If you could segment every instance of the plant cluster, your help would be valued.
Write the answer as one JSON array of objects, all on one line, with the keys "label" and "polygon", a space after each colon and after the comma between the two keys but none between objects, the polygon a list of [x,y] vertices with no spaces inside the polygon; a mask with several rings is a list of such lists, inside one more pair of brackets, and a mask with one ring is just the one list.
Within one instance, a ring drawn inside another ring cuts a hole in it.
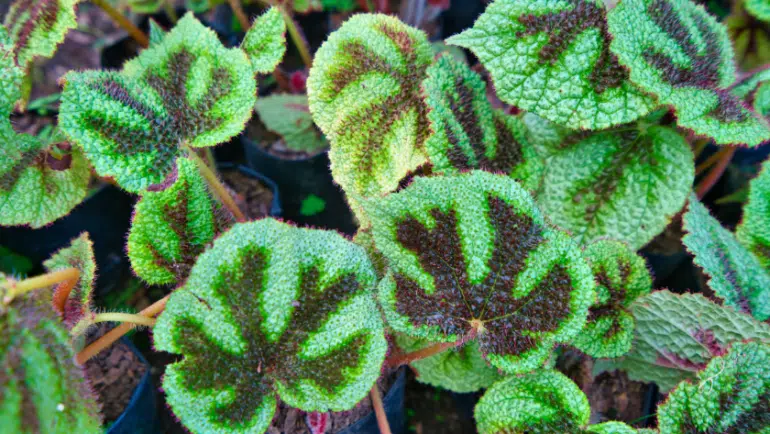
[{"label": "plant cluster", "polygon": [[[137,315],[95,311],[90,298],[96,268],[87,233],[44,263],[49,273],[32,279],[7,278],[2,284],[2,350],[0,407],[9,424],[51,432],[98,431],[96,412],[69,357],[81,364],[121,334],[82,347],[81,336],[96,322],[113,321],[152,326],[155,348],[181,356],[165,373],[162,386],[174,413],[191,432],[266,432],[281,401],[306,412],[349,411],[371,393],[376,406],[376,380],[384,369],[410,364],[424,382],[461,393],[488,388],[474,411],[480,433],[645,433],[617,420],[592,425],[586,394],[553,367],[558,347],[574,347],[597,360],[595,371],[622,369],[633,379],[656,382],[668,396],[657,415],[659,433],[769,432],[770,416],[770,160],[751,183],[742,221],[734,233],[721,225],[701,202],[739,145],[754,147],[770,140],[770,76],[767,69],[739,76],[727,28],[690,0],[622,0],[612,8],[593,0],[494,0],[472,27],[446,42],[473,51],[488,75],[451,53],[437,55],[423,32],[383,14],[354,14],[315,53],[305,95],[257,96],[257,76],[272,72],[283,56],[294,25],[284,7],[271,8],[254,21],[239,47],[228,48],[190,12],[167,33],[153,23],[147,47],[119,71],[71,71],[62,80],[63,92],[55,141],[16,133],[8,117],[24,98],[25,68],[35,56],[50,56],[74,20],[74,2],[16,0],[0,36],[0,96],[0,224],[42,226],[68,213],[85,196],[90,170],[138,196],[126,250],[135,273],[146,282],[176,287],[169,296]],[[352,240],[330,230],[299,228],[271,218],[247,221],[208,163],[207,151],[237,135],[255,112],[293,148],[317,152],[328,144],[333,178],[342,187],[361,228]],[[682,241],[705,276],[713,297],[653,290],[653,279],[639,250],[671,224],[684,228]],[[722,147],[697,186],[695,157],[709,141]],[[300,12],[345,2],[289,2]],[[745,5],[758,19],[767,19],[767,5],[758,0]],[[131,1],[137,11],[153,11],[165,2]],[[55,286],[51,309],[35,289]],[[487,96],[491,90],[515,111],[496,108]],[[35,25],[19,27],[22,15]]]}]

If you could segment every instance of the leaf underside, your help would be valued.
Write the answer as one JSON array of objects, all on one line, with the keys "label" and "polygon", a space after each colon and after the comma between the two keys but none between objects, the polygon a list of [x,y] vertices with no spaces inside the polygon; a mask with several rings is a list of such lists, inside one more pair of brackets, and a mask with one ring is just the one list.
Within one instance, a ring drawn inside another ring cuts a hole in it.
[{"label": "leaf underside", "polygon": [[542,364],[550,353],[555,342],[563,342],[573,336],[584,324],[588,307],[594,298],[593,281],[589,269],[573,241],[561,232],[548,226],[525,190],[507,176],[474,171],[458,175],[416,179],[403,191],[366,203],[367,212],[373,219],[372,233],[377,247],[390,264],[390,270],[379,286],[380,299],[391,327],[400,332],[434,341],[454,341],[476,329],[480,350],[492,365],[510,372],[528,371]]},{"label": "leaf underside", "polygon": [[734,53],[725,27],[720,24],[700,6],[688,0],[624,0],[608,14],[609,31],[613,36],[612,48],[621,64],[629,68],[631,80],[643,89],[657,96],[660,103],[672,106],[675,110],[678,125],[692,130],[697,134],[711,137],[719,144],[744,144],[754,146],[770,138],[770,130],[737,98],[726,89],[735,81]]},{"label": "leaf underside", "polygon": [[264,74],[271,73],[276,67],[284,56],[286,49],[286,27],[284,19],[277,7],[272,7],[255,20],[252,26],[246,34],[240,48],[245,51],[252,65],[254,74]]},{"label": "leaf underside", "polygon": [[287,148],[296,151],[300,151],[315,154],[327,147],[327,142],[321,133],[315,126],[309,110],[307,96],[303,95],[275,94],[258,99],[255,109],[261,120],[268,129],[280,135],[284,140]]},{"label": "leaf underside", "polygon": [[684,215],[683,221],[686,234],[682,240],[684,245],[694,256],[694,263],[700,267],[709,278],[708,285],[725,304],[751,315],[762,322],[770,317],[770,272],[764,269],[758,259],[745,247],[739,243],[734,234],[723,227],[693,195],[690,199],[689,209]]},{"label": "leaf underside", "polygon": [[761,263],[766,272],[770,272],[770,160],[764,163],[758,176],[750,182],[749,199],[743,209],[743,218],[736,232],[738,239]]},{"label": "leaf underside", "polygon": [[159,43],[145,50],[136,58],[126,64],[121,72],[109,71],[70,72],[66,75],[59,120],[61,128],[83,149],[99,174],[113,177],[124,188],[132,192],[141,192],[153,185],[162,183],[175,171],[177,158],[184,155],[184,146],[207,147],[226,141],[241,131],[251,115],[256,96],[256,89],[251,64],[242,50],[224,48],[215,33],[202,24],[189,12]]},{"label": "leaf underside", "polygon": [[616,241],[602,240],[587,246],[584,254],[590,265],[597,283],[597,301],[589,310],[587,323],[583,330],[573,340],[574,345],[592,357],[618,357],[630,351],[633,337],[634,321],[628,308],[633,301],[650,292],[652,285],[652,279],[643,259],[624,244]]},{"label": "leaf underside", "polygon": [[271,219],[236,225],[214,242],[213,246],[200,256],[184,287],[174,292],[153,331],[157,349],[183,355],[183,359],[167,368],[163,385],[173,411],[188,428],[195,432],[262,432],[267,429],[274,414],[278,399],[304,411],[341,411],[350,409],[365,396],[379,375],[387,347],[383,327],[371,290],[377,279],[363,250],[334,232],[295,228]]},{"label": "leaf underside", "polygon": [[656,106],[656,101],[629,82],[627,70],[619,64],[615,55],[610,50],[610,36],[607,29],[606,12],[602,2],[589,0],[496,0],[475,23],[474,27],[448,39],[448,43],[471,49],[491,73],[499,97],[514,106],[573,129],[599,129],[636,120]]},{"label": "leaf underside", "polygon": [[[58,271],[69,268],[76,268],[80,273],[79,279],[71,289],[68,297],[64,303],[64,310],[61,317],[68,328],[72,328],[79,320],[92,311],[93,290],[96,274],[96,264],[93,249],[93,245],[88,233],[84,232],[76,238],[71,241],[70,245],[59,250],[43,263],[48,272]],[[63,289],[61,285],[54,290],[59,291]],[[54,294],[55,300],[58,295]]]},{"label": "leaf underside", "polygon": [[712,358],[723,355],[731,343],[751,339],[770,340],[770,327],[728,307],[719,306],[699,294],[674,294],[668,291],[658,291],[637,300],[630,308],[636,323],[632,348],[626,356],[612,360],[597,361],[595,372],[618,369],[626,371],[632,380],[657,383],[663,394],[677,385],[680,381],[693,378],[696,372],[704,368]]},{"label": "leaf underside", "polygon": [[66,34],[69,30],[76,27],[75,7],[79,0],[15,0],[11,5],[6,15],[3,23],[11,38],[13,45],[14,60],[25,69],[36,57],[52,57],[58,45],[63,41]]}]

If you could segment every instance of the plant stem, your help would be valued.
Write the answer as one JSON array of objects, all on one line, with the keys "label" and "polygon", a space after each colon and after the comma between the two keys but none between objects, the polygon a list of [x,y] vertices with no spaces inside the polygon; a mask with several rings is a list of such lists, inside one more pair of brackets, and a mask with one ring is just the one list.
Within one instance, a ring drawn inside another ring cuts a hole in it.
[{"label": "plant stem", "polygon": [[[108,347],[132,329],[137,326],[132,323],[122,323],[105,334],[82,350],[76,355],[75,360],[78,365],[82,365],[91,358]],[[150,318],[155,316],[162,312],[171,294],[169,294],[141,311],[138,315],[144,316]]]},{"label": "plant stem", "polygon": [[306,67],[309,68],[312,66],[312,58],[307,41],[302,34],[299,28],[289,12],[281,5],[280,10],[284,18],[289,34],[297,48],[302,59]]},{"label": "plant stem", "polygon": [[54,308],[60,315],[64,315],[65,308],[67,300],[72,290],[78,282],[78,279],[71,279],[58,284],[54,291],[52,299],[52,304]]},{"label": "plant stem", "polygon": [[228,0],[229,5],[236,16],[244,32],[246,32],[250,29],[251,25],[247,16],[241,4],[241,0]]},{"label": "plant stem", "polygon": [[721,156],[719,160],[706,176],[696,187],[696,194],[699,199],[702,199],[718,181],[726,169],[737,148],[735,147],[729,147],[725,153]]},{"label": "plant stem", "polygon": [[143,325],[151,327],[155,325],[155,319],[141,315],[118,312],[97,313],[93,318],[93,323],[106,322],[111,322],[132,323],[138,325]]},{"label": "plant stem", "polygon": [[14,298],[27,292],[42,288],[50,287],[59,283],[69,281],[77,281],[80,276],[80,271],[73,267],[49,273],[20,281],[10,280],[3,285],[8,291],[3,300],[4,304],[9,304]]},{"label": "plant stem", "polygon": [[416,351],[404,354],[400,353],[395,354],[386,360],[386,365],[393,368],[396,368],[402,365],[411,363],[418,360],[438,354],[448,349],[456,347],[465,342],[463,339],[459,339],[454,342],[446,342],[438,343]]},{"label": "plant stem", "polygon": [[380,434],[391,434],[391,431],[384,408],[382,400],[376,383],[372,387],[370,391],[370,396],[375,413],[378,426]]},{"label": "plant stem", "polygon": [[701,155],[703,151],[706,147],[708,145],[709,141],[708,139],[702,139],[694,142],[693,146],[692,146],[695,159],[696,159]]},{"label": "plant stem", "polygon": [[149,40],[146,34],[143,32],[121,13],[109,4],[107,0],[91,0],[92,3],[100,8],[116,22],[121,27],[128,32],[128,34],[144,48],[149,47]]},{"label": "plant stem", "polygon": [[699,175],[708,169],[719,161],[730,148],[723,148],[718,151],[709,157],[703,162],[697,165],[695,169],[695,176]]},{"label": "plant stem", "polygon": [[247,220],[225,187],[218,178],[216,174],[210,169],[199,155],[193,150],[189,148],[188,153],[192,159],[196,162],[200,172],[222,204],[232,213],[238,222],[244,222]]}]

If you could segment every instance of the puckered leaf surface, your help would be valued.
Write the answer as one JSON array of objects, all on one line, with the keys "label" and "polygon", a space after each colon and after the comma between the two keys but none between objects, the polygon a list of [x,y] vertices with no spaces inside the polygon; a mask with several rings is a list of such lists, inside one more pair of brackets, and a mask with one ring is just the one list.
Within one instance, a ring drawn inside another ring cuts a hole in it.
[{"label": "puckered leaf surface", "polygon": [[113,177],[124,188],[133,192],[140,192],[155,184],[160,184],[175,170],[177,158],[184,154],[184,146],[207,147],[223,142],[240,132],[251,115],[256,96],[256,87],[251,64],[242,50],[224,48],[215,33],[201,24],[192,14],[188,12],[160,43],[145,50],[136,58],[126,64],[122,72],[108,71],[71,72],[66,75],[59,120],[61,128],[83,149],[99,174]]},{"label": "puckered leaf surface", "polygon": [[463,63],[446,54],[427,70],[427,77],[423,83],[423,89],[429,109],[428,115],[431,125],[432,134],[426,142],[427,152],[434,171],[445,173],[456,173],[470,169],[477,169],[508,174],[522,181],[527,188],[533,189],[537,187],[542,173],[542,163],[535,149],[526,139],[526,128],[520,119],[493,109],[486,96],[486,87],[480,76]]},{"label": "puckered leaf surface", "polygon": [[554,152],[547,161],[543,181],[538,194],[538,203],[554,224],[572,232],[577,242],[588,243],[604,237],[626,242],[634,250],[639,249],[665,228],[673,215],[680,211],[686,200],[694,175],[693,155],[687,142],[674,130],[659,126],[648,127],[643,130],[633,127],[596,133],[577,133],[562,143],[562,150]]},{"label": "puckered leaf surface", "polygon": [[585,431],[586,434],[638,434],[646,431],[638,431],[626,424],[621,422],[612,421],[594,425],[589,426]]},{"label": "puckered leaf surface", "polygon": [[689,208],[683,219],[683,228],[687,233],[682,240],[687,249],[694,255],[694,262],[710,277],[708,284],[717,296],[724,300],[725,304],[747,313],[762,321],[770,318],[770,272],[764,270],[758,259],[745,247],[739,243],[734,234],[723,227],[696,198],[693,194],[689,202]]},{"label": "puckered leaf surface", "polygon": [[360,208],[361,198],[375,196],[395,190],[403,177],[426,161],[424,144],[430,133],[427,109],[421,94],[420,85],[432,60],[432,51],[425,34],[404,24],[395,18],[383,15],[359,14],[349,19],[339,30],[335,31],[316,53],[307,83],[310,107],[314,120],[331,142],[329,155],[334,178],[343,188],[362,226],[367,226],[367,219]]},{"label": "puckered leaf surface", "polygon": [[93,290],[96,274],[96,264],[93,250],[93,246],[88,233],[84,232],[72,241],[70,245],[59,250],[43,263],[48,272],[58,271],[69,268],[76,268],[80,273],[79,279],[70,290],[69,295],[66,300],[59,300],[68,283],[59,284],[54,293],[54,304],[62,302],[63,307],[62,318],[67,328],[72,328],[78,321],[92,311]]},{"label": "puckered leaf surface", "polygon": [[156,348],[185,357],[167,369],[163,385],[173,411],[188,428],[195,432],[262,432],[266,430],[274,414],[278,397],[289,405],[307,411],[340,411],[350,409],[365,396],[379,375],[387,347],[382,324],[372,291],[377,279],[364,250],[334,232],[296,228],[271,219],[236,225],[215,241],[212,247],[200,256],[184,287],[173,293],[154,330]]},{"label": "puckered leaf surface", "polygon": [[512,376],[497,382],[482,396],[475,408],[475,417],[479,434],[520,433],[571,433],[580,432],[580,428],[589,422],[590,412],[589,402],[584,393],[568,378],[556,370],[540,370],[521,376]]},{"label": "puckered leaf surface", "polygon": [[128,255],[135,273],[144,280],[152,284],[182,283],[187,277],[197,258],[216,236],[228,228],[232,223],[232,217],[210,194],[206,183],[199,173],[196,164],[186,158],[179,160],[175,183],[161,191],[145,193],[136,205],[134,216],[128,238]]},{"label": "puckered leaf surface", "polygon": [[61,324],[61,320],[51,307],[49,298],[43,292],[39,291],[27,295],[16,297],[9,306],[0,307],[0,425],[2,432],[23,434],[44,433],[76,433],[93,434],[105,432],[101,426],[97,404],[84,379],[82,370],[73,363],[74,356],[68,333]]},{"label": "puckered leaf surface", "polygon": [[732,342],[753,339],[770,340],[770,326],[754,319],[729,307],[720,306],[698,294],[687,294],[677,295],[667,291],[657,291],[636,301],[631,308],[636,324],[632,349],[626,356],[610,361],[597,361],[596,371],[616,369],[624,369],[632,380],[657,383],[664,394],[683,380],[690,379],[714,357],[723,355]]},{"label": "puckered leaf surface", "polygon": [[738,240],[758,259],[766,271],[770,272],[770,160],[763,163],[762,169],[756,178],[751,181],[749,189],[749,199],[743,209],[743,218],[737,229]]},{"label": "puckered leaf surface", "polygon": [[590,265],[597,282],[597,302],[589,309],[588,320],[583,330],[572,340],[575,346],[593,357],[618,357],[630,351],[633,338],[634,320],[628,309],[631,303],[639,297],[648,294],[652,287],[652,280],[643,258],[636,254],[627,245],[616,241],[603,240],[589,245],[583,253]]},{"label": "puckered leaf surface", "polygon": [[17,64],[25,68],[35,57],[51,57],[69,30],[76,27],[75,7],[79,0],[15,0],[11,5],[3,23],[12,40],[14,57]]},{"label": "puckered leaf surface", "polygon": [[309,110],[307,96],[303,95],[275,94],[257,100],[255,108],[260,118],[267,128],[283,137],[286,145],[289,149],[311,153],[317,153],[328,145],[320,131],[316,128]]},{"label": "puckered leaf surface", "polygon": [[609,29],[613,36],[612,49],[621,63],[630,69],[631,80],[642,88],[658,97],[660,103],[674,106],[678,124],[699,134],[712,137],[717,143],[757,145],[770,137],[770,129],[726,89],[735,81],[735,63],[733,50],[725,27],[720,24],[700,6],[688,0],[623,0],[608,15]]},{"label": "puckered leaf surface", "polygon": [[273,6],[255,20],[252,26],[246,34],[240,48],[247,53],[255,74],[260,73],[264,74],[272,72],[284,56],[286,49],[286,27],[285,22],[278,8]]},{"label": "puckered leaf surface", "polygon": [[704,370],[697,374],[697,383],[684,382],[669,394],[667,401],[660,406],[658,412],[659,427],[662,433],[671,434],[710,433],[736,433],[759,434],[770,432],[770,346],[765,343],[756,342],[742,343],[734,343],[727,355],[713,359]]},{"label": "puckered leaf surface", "polygon": [[3,84],[0,88],[0,123],[4,124],[7,120],[9,115],[13,112],[14,105],[21,96],[22,81],[24,76],[24,71],[16,63],[13,53],[13,43],[4,28],[0,25],[0,80]]},{"label": "puckered leaf surface", "polygon": [[475,23],[474,27],[448,39],[448,43],[471,49],[492,74],[498,96],[504,101],[570,128],[599,129],[636,120],[656,106],[655,100],[630,83],[627,71],[619,64],[615,55],[609,50],[611,38],[607,30],[606,11],[602,2],[590,0],[496,0]]},{"label": "puckered leaf surface", "polygon": [[[476,341],[472,341],[462,346],[443,351],[433,356],[411,362],[410,366],[415,372],[417,381],[437,387],[443,388],[458,393],[466,393],[475,392],[481,389],[487,388],[502,377],[498,370],[485,361]],[[403,351],[411,352],[429,346],[430,342],[420,339],[411,338],[405,335],[399,334],[396,339],[399,346]]]},{"label": "puckered leaf surface", "polygon": [[550,353],[555,342],[563,342],[575,335],[585,323],[588,307],[595,297],[593,277],[578,247],[566,234],[548,226],[525,190],[509,177],[480,171],[473,171],[458,175],[416,179],[403,191],[367,203],[367,213],[372,216],[372,232],[377,248],[390,262],[390,271],[380,283],[379,294],[390,326],[400,332],[434,341],[454,341],[476,330],[480,348],[486,359],[496,367],[511,372],[527,371],[541,365]]}]

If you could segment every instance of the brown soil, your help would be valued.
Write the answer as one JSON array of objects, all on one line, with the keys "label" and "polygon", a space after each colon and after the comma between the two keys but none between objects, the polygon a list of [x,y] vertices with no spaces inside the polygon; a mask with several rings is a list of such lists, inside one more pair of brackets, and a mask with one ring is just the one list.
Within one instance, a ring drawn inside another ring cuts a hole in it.
[{"label": "brown soil", "polygon": [[[278,409],[270,427],[266,433],[271,434],[304,434],[309,432],[309,428],[306,423],[305,418],[305,413],[300,410],[286,406],[283,402],[280,402]],[[373,410],[368,394],[358,405],[351,410],[344,412],[336,412],[330,414],[329,427],[326,432],[328,434],[333,434],[341,431],[369,414]],[[397,378],[398,370],[392,370],[387,375],[383,375],[378,379],[377,383],[380,395],[384,398],[391,386]]]},{"label": "brown soil", "polygon": [[408,432],[418,434],[468,434],[477,433],[472,415],[472,411],[475,401],[473,394],[453,394],[449,391],[420,383],[415,378],[414,374],[410,369],[407,378],[405,402],[406,420]]},{"label": "brown soil", "polygon": [[[85,363],[85,373],[90,385],[98,397],[105,423],[113,422],[122,414],[146,371],[147,367],[143,364],[137,355],[120,339],[109,348],[103,351]],[[87,340],[91,342],[108,330],[110,327],[100,327]]]},{"label": "brown soil", "polygon": [[269,214],[273,197],[272,191],[258,180],[249,177],[236,170],[221,171],[221,175],[226,184],[235,191],[234,198],[236,203],[241,210],[245,213],[247,218],[251,220],[262,218],[268,216]]}]

